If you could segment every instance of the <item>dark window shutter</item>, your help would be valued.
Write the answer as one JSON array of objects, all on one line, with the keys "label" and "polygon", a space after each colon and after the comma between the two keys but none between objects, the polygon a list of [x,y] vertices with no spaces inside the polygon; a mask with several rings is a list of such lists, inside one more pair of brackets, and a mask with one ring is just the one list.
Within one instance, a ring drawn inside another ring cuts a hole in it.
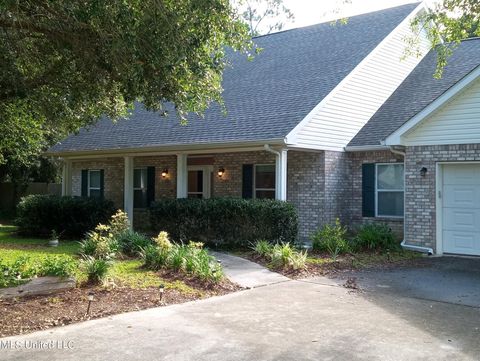
[{"label": "dark window shutter", "polygon": [[87,197],[88,195],[88,169],[85,169],[81,171],[81,196],[83,197]]},{"label": "dark window shutter", "polygon": [[104,170],[102,170],[104,169],[100,170],[100,198],[104,198]]},{"label": "dark window shutter", "polygon": [[362,217],[375,217],[375,164],[363,164],[362,167]]},{"label": "dark window shutter", "polygon": [[155,167],[147,167],[147,207],[149,207],[151,203],[155,200]]},{"label": "dark window shutter", "polygon": [[252,164],[245,164],[243,165],[242,176],[242,198],[247,199],[253,198],[253,168],[254,168]]}]

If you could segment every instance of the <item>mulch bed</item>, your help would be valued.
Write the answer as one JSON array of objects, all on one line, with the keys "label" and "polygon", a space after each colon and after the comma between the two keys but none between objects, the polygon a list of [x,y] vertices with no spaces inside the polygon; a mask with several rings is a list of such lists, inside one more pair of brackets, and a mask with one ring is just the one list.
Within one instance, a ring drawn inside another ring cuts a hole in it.
[{"label": "mulch bed", "polygon": [[[7,300],[0,300],[0,337],[22,334],[97,318],[128,312],[180,303],[230,293],[242,289],[237,285],[226,280],[219,284],[210,284],[201,282],[195,279],[186,279],[177,275],[162,272],[159,276],[168,281],[180,280],[196,290],[193,292],[184,293],[174,289],[166,289],[161,302],[158,288],[135,289],[119,286],[106,288],[99,286],[89,286],[81,287],[53,295],[29,297]],[[94,292],[94,300],[91,305],[90,314],[86,314],[88,303],[87,297],[90,292]]]},{"label": "mulch bed", "polygon": [[[359,267],[355,265],[356,256],[349,254],[339,256],[335,262],[318,264],[314,263],[307,263],[305,269],[298,270],[286,269],[281,268],[272,270],[285,276],[292,279],[300,279],[321,276],[341,277],[343,273],[348,273],[359,269]],[[362,266],[361,269],[388,269],[415,265],[416,266],[426,266],[425,259],[423,258],[417,258],[411,259],[390,261],[386,260],[382,262],[378,262]],[[242,254],[241,256],[266,267],[270,268],[267,260],[264,258],[250,251]],[[323,254],[314,254],[315,257],[321,259],[328,259],[330,256]]]}]

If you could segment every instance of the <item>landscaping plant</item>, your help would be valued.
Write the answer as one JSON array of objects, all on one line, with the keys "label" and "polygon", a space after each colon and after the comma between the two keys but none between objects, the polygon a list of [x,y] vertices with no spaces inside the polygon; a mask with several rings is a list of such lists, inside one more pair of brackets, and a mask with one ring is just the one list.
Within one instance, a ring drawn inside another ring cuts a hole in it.
[{"label": "landscaping plant", "polygon": [[331,255],[332,258],[336,258],[340,254],[342,254],[350,251],[349,243],[347,242],[346,237],[347,230],[345,226],[342,226],[338,217],[333,225],[329,224],[325,224],[322,228],[318,230],[311,236],[312,244],[312,248],[317,251],[326,252]]},{"label": "landscaping plant", "polygon": [[356,236],[353,241],[353,245],[356,249],[361,250],[368,250],[383,251],[396,250],[400,249],[400,245],[398,241],[396,241],[395,237],[392,231],[386,224],[371,223],[361,226]]},{"label": "landscaping plant", "polygon": [[202,280],[208,281],[219,282],[223,277],[223,271],[220,265],[203,247],[203,243],[199,242],[190,242],[187,244],[175,244],[170,241],[167,232],[160,232],[158,236],[154,239],[155,245],[149,245],[142,250],[141,255],[145,267],[152,270],[169,269],[178,272],[182,272],[196,277]]},{"label": "landscaping plant", "polygon": [[118,245],[119,251],[123,254],[127,256],[138,256],[142,250],[148,246],[153,244],[152,240],[146,236],[142,234],[129,229],[120,233],[116,238]]},{"label": "landscaping plant", "polygon": [[107,259],[101,258],[96,258],[92,256],[85,255],[83,259],[81,265],[83,270],[87,276],[87,282],[94,284],[100,283],[104,281],[111,265],[111,261]]},{"label": "landscaping plant", "polygon": [[254,252],[269,262],[270,266],[274,268],[280,268],[297,270],[305,268],[307,259],[307,251],[299,251],[289,243],[279,243],[272,245],[265,241],[257,241],[252,247]]}]

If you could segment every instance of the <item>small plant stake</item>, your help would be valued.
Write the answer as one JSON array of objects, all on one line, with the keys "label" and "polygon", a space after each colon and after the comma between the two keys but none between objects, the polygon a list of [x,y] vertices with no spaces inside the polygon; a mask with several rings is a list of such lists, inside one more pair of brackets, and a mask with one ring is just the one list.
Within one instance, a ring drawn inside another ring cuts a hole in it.
[{"label": "small plant stake", "polygon": [[90,313],[91,304],[94,300],[94,294],[93,292],[89,292],[88,295],[88,305],[86,313],[86,315],[89,315]]},{"label": "small plant stake", "polygon": [[160,298],[160,302],[162,302],[164,292],[165,288],[164,284],[160,284],[159,288]]}]

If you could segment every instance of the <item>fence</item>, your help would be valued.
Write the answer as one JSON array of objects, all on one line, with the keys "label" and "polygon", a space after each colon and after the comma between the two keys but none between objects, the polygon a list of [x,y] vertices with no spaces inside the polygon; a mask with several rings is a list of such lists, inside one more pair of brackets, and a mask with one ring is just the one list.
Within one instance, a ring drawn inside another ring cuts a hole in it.
[{"label": "fence", "polygon": [[16,203],[21,197],[32,194],[46,194],[61,195],[61,184],[57,183],[38,183],[40,182],[29,183],[22,193],[21,191],[16,201],[14,195],[14,187],[12,183],[7,182],[5,183],[0,183],[0,209],[7,210],[15,209]]}]

